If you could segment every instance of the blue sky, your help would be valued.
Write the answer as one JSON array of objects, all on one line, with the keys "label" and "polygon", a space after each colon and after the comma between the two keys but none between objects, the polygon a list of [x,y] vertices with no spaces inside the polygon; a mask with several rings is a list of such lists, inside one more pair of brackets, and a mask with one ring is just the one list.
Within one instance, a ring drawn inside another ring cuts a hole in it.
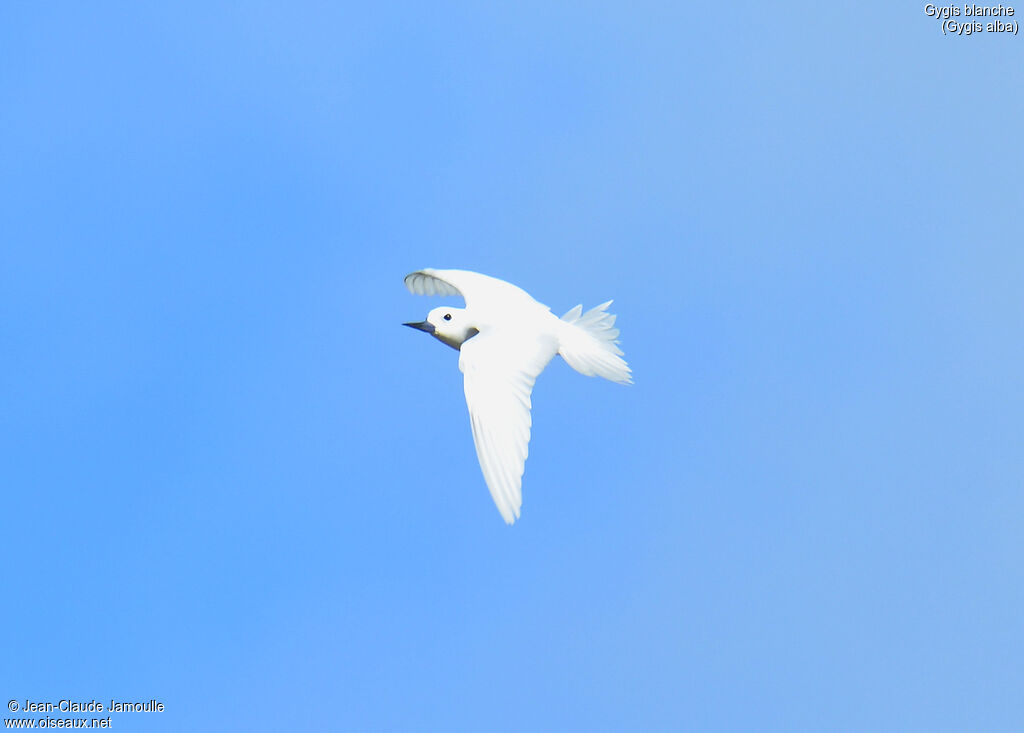
[{"label": "blue sky", "polygon": [[[918,3],[551,4],[395,4],[374,8],[339,3],[7,4],[0,12],[0,232],[0,474],[4,495],[1,690],[7,699],[162,700],[166,713],[113,714],[118,730],[729,731],[1021,730],[1024,677],[1024,451],[1024,257],[1022,253],[1024,48],[1015,36],[946,37]],[[477,468],[454,352],[400,325],[444,301],[409,296],[401,277],[419,267],[470,268],[515,282],[558,312],[612,298],[636,384],[628,388],[579,376],[557,359],[537,382],[522,520],[505,527]]]}]

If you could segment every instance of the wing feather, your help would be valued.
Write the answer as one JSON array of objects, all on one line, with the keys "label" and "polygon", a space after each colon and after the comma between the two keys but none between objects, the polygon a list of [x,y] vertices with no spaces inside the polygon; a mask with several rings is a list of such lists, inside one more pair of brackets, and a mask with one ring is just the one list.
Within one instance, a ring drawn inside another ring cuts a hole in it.
[{"label": "wing feather", "polygon": [[522,502],[521,485],[531,432],[531,392],[537,377],[557,351],[557,343],[531,336],[512,334],[495,329],[481,333],[463,344],[460,354],[460,368],[464,374],[464,388],[476,450],[482,473],[495,503],[505,521],[510,525],[519,517]]},{"label": "wing feather", "polygon": [[475,272],[463,270],[426,268],[406,275],[404,282],[411,293],[419,295],[461,296],[465,299],[467,308],[472,308],[481,316],[499,309],[514,307],[548,311],[547,307],[534,300],[530,295],[520,288],[505,281]]},{"label": "wing feather", "polygon": [[457,287],[443,279],[435,276],[429,271],[417,271],[406,276],[404,282],[411,293],[419,295],[426,295],[457,296],[462,294]]}]

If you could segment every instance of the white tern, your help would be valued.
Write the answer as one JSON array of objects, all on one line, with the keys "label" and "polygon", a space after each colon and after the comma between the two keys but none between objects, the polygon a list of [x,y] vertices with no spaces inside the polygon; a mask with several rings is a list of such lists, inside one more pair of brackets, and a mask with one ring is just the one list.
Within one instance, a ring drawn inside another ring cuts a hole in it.
[{"label": "white tern", "polygon": [[580,304],[559,318],[519,287],[495,278],[470,271],[450,269],[422,269],[406,276],[404,282],[411,293],[422,295],[463,296],[466,308],[440,307],[430,311],[425,321],[402,324],[428,333],[460,352],[459,367],[464,375],[464,388],[477,455],[485,481],[503,519],[510,525],[521,515],[521,481],[528,452],[531,424],[531,394],[536,378],[557,353],[580,374],[601,377],[619,383],[632,384],[631,371],[617,345],[618,329],[614,328],[616,317],[606,312],[611,300],[584,313]]}]

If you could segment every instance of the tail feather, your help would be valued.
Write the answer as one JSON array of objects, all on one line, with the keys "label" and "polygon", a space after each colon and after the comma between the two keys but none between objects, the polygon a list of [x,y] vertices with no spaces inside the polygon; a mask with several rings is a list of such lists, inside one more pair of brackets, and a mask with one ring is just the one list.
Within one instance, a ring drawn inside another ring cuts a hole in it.
[{"label": "tail feather", "polygon": [[560,318],[565,324],[560,341],[559,353],[572,368],[587,376],[600,376],[611,381],[626,384],[632,383],[631,370],[623,358],[624,352],[616,345],[620,330],[614,327],[616,316],[605,311],[613,301],[608,301],[584,313],[579,304]]}]

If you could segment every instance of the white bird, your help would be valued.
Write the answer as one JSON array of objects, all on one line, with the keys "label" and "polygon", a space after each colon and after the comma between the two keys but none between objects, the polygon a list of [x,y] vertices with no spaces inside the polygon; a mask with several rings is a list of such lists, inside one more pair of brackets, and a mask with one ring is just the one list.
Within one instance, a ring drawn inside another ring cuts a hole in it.
[{"label": "white bird", "polygon": [[460,351],[459,366],[464,375],[464,388],[478,460],[487,486],[504,520],[511,525],[520,516],[522,476],[528,452],[531,424],[531,394],[536,378],[557,353],[580,374],[603,377],[616,383],[632,384],[631,371],[617,345],[618,329],[614,328],[615,316],[606,312],[611,300],[584,313],[579,304],[559,319],[522,289],[501,280],[466,270],[421,269],[406,276],[404,282],[412,294],[426,295],[463,296],[467,308],[438,307],[430,311],[425,321],[402,324],[428,333],[444,343]]}]

